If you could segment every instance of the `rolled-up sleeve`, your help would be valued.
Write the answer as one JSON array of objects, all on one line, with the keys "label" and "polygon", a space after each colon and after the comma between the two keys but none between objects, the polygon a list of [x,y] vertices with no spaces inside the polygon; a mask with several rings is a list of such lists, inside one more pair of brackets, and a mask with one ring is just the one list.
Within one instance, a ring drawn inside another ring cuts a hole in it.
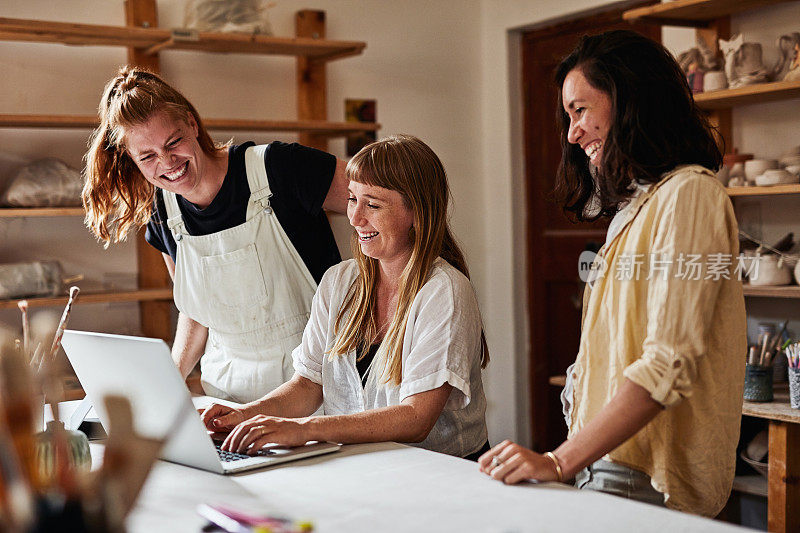
[{"label": "rolled-up sleeve", "polygon": [[403,362],[403,377],[399,393],[400,401],[415,394],[435,389],[447,382],[454,387],[445,408],[452,410],[462,409],[469,404],[471,396],[470,375],[473,364],[481,354],[481,336],[482,326],[476,298],[471,285],[466,278],[444,278],[448,282],[435,285],[426,285],[417,297],[411,311],[412,318],[407,326],[404,351],[406,355]]},{"label": "rolled-up sleeve", "polygon": [[[641,270],[647,286],[647,329],[641,357],[624,370],[623,376],[647,390],[654,400],[665,406],[671,406],[691,395],[701,359],[706,355],[710,326],[715,319],[714,312],[721,285],[735,276],[733,265],[737,248],[736,225],[730,201],[720,187],[706,176],[697,176],[692,179],[669,182],[664,186],[672,188],[652,220],[654,237],[650,247],[651,253],[644,263],[648,268]],[[654,269],[655,260],[661,266]],[[663,269],[666,262],[670,268]]]}]

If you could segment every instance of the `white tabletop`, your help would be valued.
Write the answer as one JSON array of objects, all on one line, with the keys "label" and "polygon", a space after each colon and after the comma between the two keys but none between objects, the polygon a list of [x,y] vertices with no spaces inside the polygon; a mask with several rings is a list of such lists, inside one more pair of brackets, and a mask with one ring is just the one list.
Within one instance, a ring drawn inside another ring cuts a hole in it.
[{"label": "white tabletop", "polygon": [[[186,531],[197,532],[207,522],[194,511],[199,503],[215,503],[312,521],[317,532],[384,532],[445,531],[506,533],[529,531],[605,531],[624,532],[667,531],[718,532],[741,530],[730,525],[591,491],[580,491],[566,485],[553,483],[506,486],[480,473],[473,462],[394,443],[347,445],[339,452],[233,476],[223,476],[161,461],[156,464],[128,521],[128,531],[149,533]],[[98,464],[102,455],[102,446],[92,444],[92,450]]]}]

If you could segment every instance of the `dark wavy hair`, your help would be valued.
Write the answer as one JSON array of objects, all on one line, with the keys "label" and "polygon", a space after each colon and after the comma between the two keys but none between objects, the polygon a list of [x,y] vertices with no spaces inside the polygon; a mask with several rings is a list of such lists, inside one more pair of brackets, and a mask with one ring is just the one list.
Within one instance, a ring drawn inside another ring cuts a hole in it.
[{"label": "dark wavy hair", "polygon": [[[612,216],[617,212],[619,204],[630,196],[633,183],[645,184],[658,182],[664,173],[684,164],[698,164],[715,171],[722,165],[722,155],[715,139],[715,129],[695,103],[684,73],[668,50],[660,44],[630,30],[615,30],[592,36],[584,36],[573,51],[563,59],[557,69],[555,79],[559,89],[557,117],[560,127],[562,156],[557,175],[554,197],[568,217],[583,221]],[[569,118],[564,110],[561,90],[567,75],[578,68],[591,86],[609,95],[612,106],[612,123],[603,147],[602,158],[593,177],[587,156],[579,146],[568,142]]]}]

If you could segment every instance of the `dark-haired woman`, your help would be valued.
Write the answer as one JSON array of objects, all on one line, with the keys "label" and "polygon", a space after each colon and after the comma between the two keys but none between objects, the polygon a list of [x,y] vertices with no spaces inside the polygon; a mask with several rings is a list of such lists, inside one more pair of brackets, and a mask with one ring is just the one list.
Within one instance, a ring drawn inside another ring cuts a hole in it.
[{"label": "dark-haired woman", "polygon": [[562,154],[556,193],[565,211],[580,221],[613,216],[605,243],[598,255],[600,274],[586,285],[579,351],[564,393],[569,436],[556,450],[541,455],[506,440],[480,458],[481,471],[510,484],[526,479],[563,480],[575,477],[577,486],[713,517],[724,507],[732,485],[740,421],[746,330],[742,289],[731,264],[738,252],[738,231],[732,207],[723,187],[713,176],[722,159],[710,126],[695,104],[679,65],[663,46],[630,31],[616,31],[584,38],[558,68]]}]

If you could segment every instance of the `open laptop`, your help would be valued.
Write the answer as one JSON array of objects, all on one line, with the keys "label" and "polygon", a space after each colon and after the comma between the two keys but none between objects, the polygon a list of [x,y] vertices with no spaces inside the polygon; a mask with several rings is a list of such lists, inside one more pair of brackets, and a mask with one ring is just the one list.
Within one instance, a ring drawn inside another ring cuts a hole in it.
[{"label": "open laptop", "polygon": [[113,394],[128,397],[132,407],[134,427],[140,435],[159,439],[170,436],[162,452],[162,458],[169,461],[221,474],[229,474],[332,452],[341,448],[338,444],[324,442],[291,448],[268,445],[255,456],[222,452],[213,442],[193,404],[188,390],[172,360],[169,348],[163,340],[147,338],[65,330],[62,345],[88,398],[92,403],[105,430],[109,431],[108,416],[102,400],[106,395]]}]

